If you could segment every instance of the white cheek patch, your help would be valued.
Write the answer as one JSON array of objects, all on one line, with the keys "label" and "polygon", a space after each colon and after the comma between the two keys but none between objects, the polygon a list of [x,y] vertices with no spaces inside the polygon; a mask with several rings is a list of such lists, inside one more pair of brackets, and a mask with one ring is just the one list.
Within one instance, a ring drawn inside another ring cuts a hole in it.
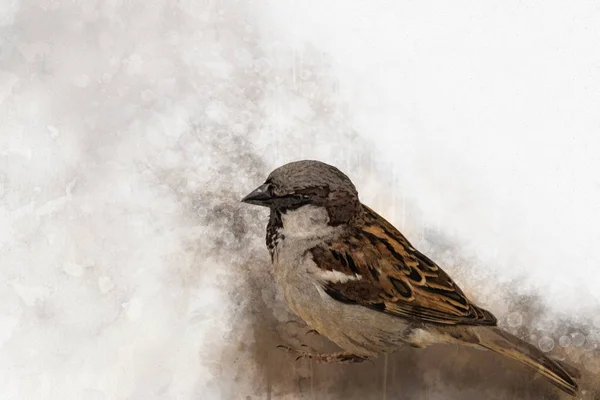
[{"label": "white cheek patch", "polygon": [[328,225],[329,217],[325,208],[310,205],[306,205],[294,210],[288,211],[282,215],[282,221],[283,227],[281,231],[286,237],[307,238],[307,239],[327,236],[336,230],[335,228]]},{"label": "white cheek patch", "polygon": [[362,279],[362,275],[355,274],[349,275],[342,272],[333,270],[329,271],[325,271],[319,270],[315,274],[319,279],[330,282],[335,283],[344,283],[350,281],[357,281]]}]

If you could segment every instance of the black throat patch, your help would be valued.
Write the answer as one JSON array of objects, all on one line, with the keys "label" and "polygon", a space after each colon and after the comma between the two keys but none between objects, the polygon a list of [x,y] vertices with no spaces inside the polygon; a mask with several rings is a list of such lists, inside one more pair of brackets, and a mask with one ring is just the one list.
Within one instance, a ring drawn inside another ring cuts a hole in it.
[{"label": "black throat patch", "polygon": [[270,216],[266,232],[266,244],[270,254],[272,262],[273,261],[276,248],[279,242],[284,239],[284,235],[279,231],[283,226],[282,218],[281,216],[282,210],[274,208],[270,209]]}]

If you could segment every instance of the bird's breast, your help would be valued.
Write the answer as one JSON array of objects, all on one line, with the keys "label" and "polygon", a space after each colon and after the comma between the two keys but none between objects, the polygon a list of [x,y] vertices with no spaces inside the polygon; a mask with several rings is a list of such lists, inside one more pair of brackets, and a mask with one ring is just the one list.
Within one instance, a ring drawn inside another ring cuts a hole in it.
[{"label": "bird's breast", "polygon": [[308,272],[310,260],[306,259],[306,256],[300,256],[296,259],[288,258],[285,249],[280,249],[274,261],[275,278],[285,299],[291,310],[313,328],[319,331],[323,331],[323,325],[329,317],[330,312],[327,309],[321,294],[318,288],[318,284]]},{"label": "bird's breast", "polygon": [[310,326],[345,350],[358,355],[369,356],[386,350],[391,346],[395,346],[399,338],[397,332],[402,331],[404,327],[403,321],[358,305],[348,304],[335,300],[326,294],[319,279],[318,268],[312,259],[310,252],[298,250],[303,247],[286,240],[278,245],[278,255],[273,261],[275,277],[278,285],[290,309]]}]

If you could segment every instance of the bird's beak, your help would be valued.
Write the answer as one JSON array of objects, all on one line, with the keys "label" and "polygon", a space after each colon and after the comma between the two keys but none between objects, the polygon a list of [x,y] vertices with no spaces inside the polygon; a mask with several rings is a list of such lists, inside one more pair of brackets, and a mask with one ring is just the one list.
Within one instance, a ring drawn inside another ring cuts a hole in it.
[{"label": "bird's beak", "polygon": [[269,207],[272,201],[273,201],[273,197],[269,195],[269,184],[265,183],[250,193],[241,200],[242,202],[261,206]]}]

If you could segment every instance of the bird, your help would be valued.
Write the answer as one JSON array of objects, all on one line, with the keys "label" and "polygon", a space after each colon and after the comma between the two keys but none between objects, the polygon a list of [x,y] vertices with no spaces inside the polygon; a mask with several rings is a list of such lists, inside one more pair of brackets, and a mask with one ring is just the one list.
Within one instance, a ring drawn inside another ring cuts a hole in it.
[{"label": "bird", "polygon": [[276,283],[290,309],[311,328],[342,348],[339,352],[324,354],[292,350],[319,363],[356,363],[398,350],[406,345],[421,349],[434,344],[455,344],[489,350],[532,368],[561,390],[572,396],[578,392],[577,380],[581,375],[575,367],[549,357],[538,348],[499,328],[496,317],[470,300],[456,283],[433,261],[414,247],[404,235],[389,222],[359,200],[357,189],[348,176],[334,166],[315,160],[302,160],[288,163],[273,170],[264,183],[243,198],[241,202],[270,208],[270,213],[266,231],[266,243],[271,259]]}]

